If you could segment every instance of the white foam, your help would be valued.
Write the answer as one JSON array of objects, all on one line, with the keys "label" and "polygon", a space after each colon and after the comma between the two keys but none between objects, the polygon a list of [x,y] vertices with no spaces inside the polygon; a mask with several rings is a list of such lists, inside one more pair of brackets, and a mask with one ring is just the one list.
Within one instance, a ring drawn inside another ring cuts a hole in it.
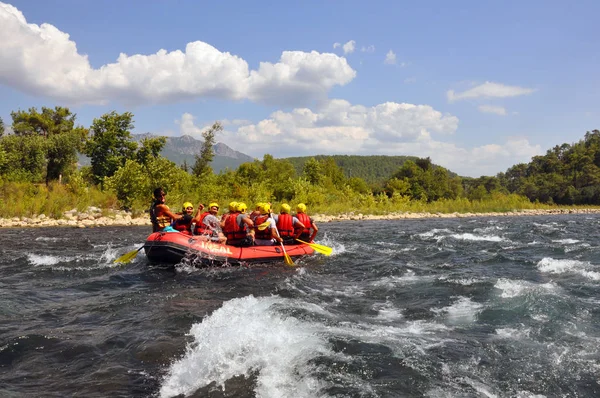
[{"label": "white foam", "polygon": [[536,284],[521,280],[512,280],[504,278],[500,278],[493,287],[502,290],[501,298],[512,298],[528,294],[534,292],[550,292],[558,290],[558,286],[551,282],[543,284]]},{"label": "white foam", "polygon": [[200,323],[193,325],[189,334],[194,340],[187,348],[184,356],[171,365],[166,376],[162,382],[160,393],[160,397],[171,397],[181,394],[188,395],[200,388],[214,382],[224,388],[225,381],[239,375],[256,377],[256,386],[255,395],[261,397],[306,397],[319,396],[321,391],[326,387],[325,383],[312,375],[315,370],[312,361],[317,357],[323,355],[334,355],[328,348],[326,340],[317,334],[315,328],[309,324],[290,317],[286,317],[277,312],[277,308],[291,301],[277,297],[269,297],[257,298],[249,296],[243,298],[230,300]]},{"label": "white foam", "polygon": [[581,242],[579,240],[571,239],[559,239],[557,240],[553,240],[551,241],[555,243],[568,244],[573,244]]},{"label": "white foam", "polygon": [[28,261],[35,266],[44,266],[53,265],[57,264],[62,261],[66,261],[65,259],[57,256],[47,255],[38,255],[29,253],[31,254],[27,254]]},{"label": "white foam", "polygon": [[431,276],[423,276],[417,275],[413,270],[407,270],[405,274],[401,276],[387,276],[375,281],[371,282],[371,286],[380,287],[387,287],[391,288],[400,285],[404,285],[416,283],[424,280],[434,278]]},{"label": "white foam", "polygon": [[439,309],[431,309],[431,311],[438,314],[445,313],[450,323],[470,323],[475,321],[476,317],[483,307],[482,304],[471,301],[471,299],[466,297],[460,296],[452,305]]},{"label": "white foam", "polygon": [[509,339],[517,339],[517,340],[529,337],[531,330],[530,328],[519,329],[511,328],[500,328],[495,330],[496,333],[499,337]]},{"label": "white foam", "polygon": [[583,276],[589,279],[596,280],[600,280],[600,273],[588,270],[591,266],[590,262],[585,262],[577,260],[567,259],[555,259],[547,257],[539,261],[537,265],[538,269],[542,272],[554,274],[575,273]]},{"label": "white foam", "polygon": [[378,312],[376,319],[386,321],[394,321],[404,318],[401,310],[394,306],[394,304],[388,301],[384,303],[377,303],[373,305],[373,309]]},{"label": "white foam", "polygon": [[493,235],[475,235],[471,233],[464,233],[462,234],[454,234],[450,235],[450,237],[458,240],[473,241],[481,241],[500,242],[505,241],[507,240],[499,236]]}]

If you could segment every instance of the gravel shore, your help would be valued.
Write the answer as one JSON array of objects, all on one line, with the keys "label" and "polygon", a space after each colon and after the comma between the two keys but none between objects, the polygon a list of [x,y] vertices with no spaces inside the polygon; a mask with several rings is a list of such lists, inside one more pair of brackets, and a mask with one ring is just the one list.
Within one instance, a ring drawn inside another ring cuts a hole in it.
[{"label": "gravel shore", "polygon": [[[58,219],[50,218],[43,214],[33,217],[0,218],[0,228],[21,227],[54,227],[59,226],[79,228],[111,226],[145,225],[151,226],[148,215],[137,217],[132,217],[131,213],[123,211],[111,211],[107,212],[95,207],[90,207],[84,212],[79,212],[75,209],[67,211],[63,214],[63,218]],[[567,214],[600,214],[600,209],[574,209],[563,208],[559,209],[539,210],[522,210],[507,212],[473,213],[422,213],[396,212],[383,215],[372,215],[357,213],[346,213],[338,215],[329,215],[317,214],[311,215],[316,223],[355,220],[384,220],[407,219],[438,218],[499,217],[552,215]]]}]

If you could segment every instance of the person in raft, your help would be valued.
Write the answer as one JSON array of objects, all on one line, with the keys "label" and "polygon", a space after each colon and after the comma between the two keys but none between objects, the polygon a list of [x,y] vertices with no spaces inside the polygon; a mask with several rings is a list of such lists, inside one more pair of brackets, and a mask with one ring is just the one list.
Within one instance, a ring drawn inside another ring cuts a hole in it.
[{"label": "person in raft", "polygon": [[208,240],[224,244],[227,239],[223,233],[220,225],[220,221],[217,216],[219,208],[218,203],[214,202],[209,204],[207,212],[197,214],[193,221],[195,222],[194,234],[207,237]]},{"label": "person in raft", "polygon": [[254,232],[253,227],[254,225],[252,221],[246,213],[247,207],[245,203],[241,202],[236,204],[235,213],[229,215],[225,221],[225,225],[223,229],[223,232],[227,238],[227,244],[239,247],[248,247],[254,245]]},{"label": "person in raft", "polygon": [[283,239],[278,235],[276,227],[274,229],[275,221],[271,218],[270,211],[270,203],[258,203],[256,212],[260,213],[254,217],[255,245],[260,246],[271,246],[276,242],[281,243]]},{"label": "person in raft", "polygon": [[182,215],[178,215],[170,211],[169,207],[165,203],[165,197],[166,195],[163,189],[159,187],[155,189],[153,193],[154,198],[149,210],[151,223],[152,223],[153,232],[178,232],[170,226],[174,220],[182,219]]},{"label": "person in raft", "polygon": [[283,244],[297,244],[297,242],[294,240],[299,237],[302,231],[306,228],[304,224],[298,220],[298,218],[290,214],[291,208],[289,204],[283,203],[280,208],[280,214],[275,216],[275,220],[277,228],[279,235],[283,240]]},{"label": "person in raft", "polygon": [[307,206],[303,203],[299,203],[296,208],[297,212],[295,216],[305,227],[301,233],[298,239],[311,243],[315,240],[314,239],[318,232],[318,228],[311,217],[306,214]]},{"label": "person in raft", "polygon": [[192,224],[196,216],[197,217],[204,208],[203,204],[199,203],[198,206],[198,210],[194,216],[192,215],[194,208],[192,202],[185,202],[182,208],[182,212],[177,214],[182,216],[182,218],[173,221],[171,225],[174,229],[184,234],[188,235],[192,235]]}]

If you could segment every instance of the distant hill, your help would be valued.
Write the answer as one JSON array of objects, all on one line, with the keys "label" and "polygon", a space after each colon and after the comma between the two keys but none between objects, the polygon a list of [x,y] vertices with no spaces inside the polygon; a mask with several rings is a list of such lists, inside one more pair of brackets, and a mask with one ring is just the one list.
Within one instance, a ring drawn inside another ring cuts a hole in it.
[{"label": "distant hill", "polygon": [[[195,155],[200,153],[203,142],[188,135],[184,135],[179,137],[166,137],[166,143],[161,153],[163,156],[181,166],[185,162],[191,167],[195,162]],[[235,170],[243,163],[248,162],[252,162],[255,158],[235,150],[222,143],[216,143],[213,148],[215,152],[215,156],[211,164],[214,171],[218,172],[227,168]],[[145,138],[157,137],[155,135],[147,133],[145,134],[132,134],[133,139],[138,142]]]},{"label": "distant hill", "polygon": [[[184,135],[179,137],[166,137],[166,143],[160,154],[178,165],[182,165],[185,161],[190,168],[195,162],[195,155],[199,154],[203,142],[188,135]],[[215,156],[211,164],[214,171],[217,172],[227,169],[236,170],[242,163],[251,162],[255,159],[250,156],[234,150],[223,143],[216,143],[213,148],[215,152]],[[153,138],[158,136],[148,133],[144,134],[131,134],[134,141],[139,142],[145,138]],[[89,159],[81,154],[79,161],[79,165],[90,165]]]},{"label": "distant hill", "polygon": [[337,165],[344,173],[346,177],[359,177],[371,184],[381,184],[389,178],[401,167],[406,160],[414,160],[418,157],[410,156],[393,156],[373,155],[369,156],[347,155],[333,155],[329,156],[323,155],[316,156],[296,157],[287,158],[294,166],[298,174],[302,173],[305,162],[309,159],[313,157],[317,160],[329,158],[333,158]]}]

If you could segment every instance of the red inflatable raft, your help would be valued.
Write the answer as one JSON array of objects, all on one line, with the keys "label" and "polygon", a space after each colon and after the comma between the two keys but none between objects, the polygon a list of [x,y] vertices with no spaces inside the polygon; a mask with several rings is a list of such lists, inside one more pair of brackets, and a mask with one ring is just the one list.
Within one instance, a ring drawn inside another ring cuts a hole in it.
[{"label": "red inflatable raft", "polygon": [[[148,259],[151,263],[174,264],[180,263],[184,258],[188,259],[198,266],[239,265],[243,263],[260,263],[277,261],[284,262],[284,254],[280,245],[274,246],[254,246],[241,248],[202,240],[200,236],[191,236],[176,232],[155,232],[148,237],[143,248]],[[314,250],[306,244],[286,245],[285,250],[292,259],[314,254]]]}]

